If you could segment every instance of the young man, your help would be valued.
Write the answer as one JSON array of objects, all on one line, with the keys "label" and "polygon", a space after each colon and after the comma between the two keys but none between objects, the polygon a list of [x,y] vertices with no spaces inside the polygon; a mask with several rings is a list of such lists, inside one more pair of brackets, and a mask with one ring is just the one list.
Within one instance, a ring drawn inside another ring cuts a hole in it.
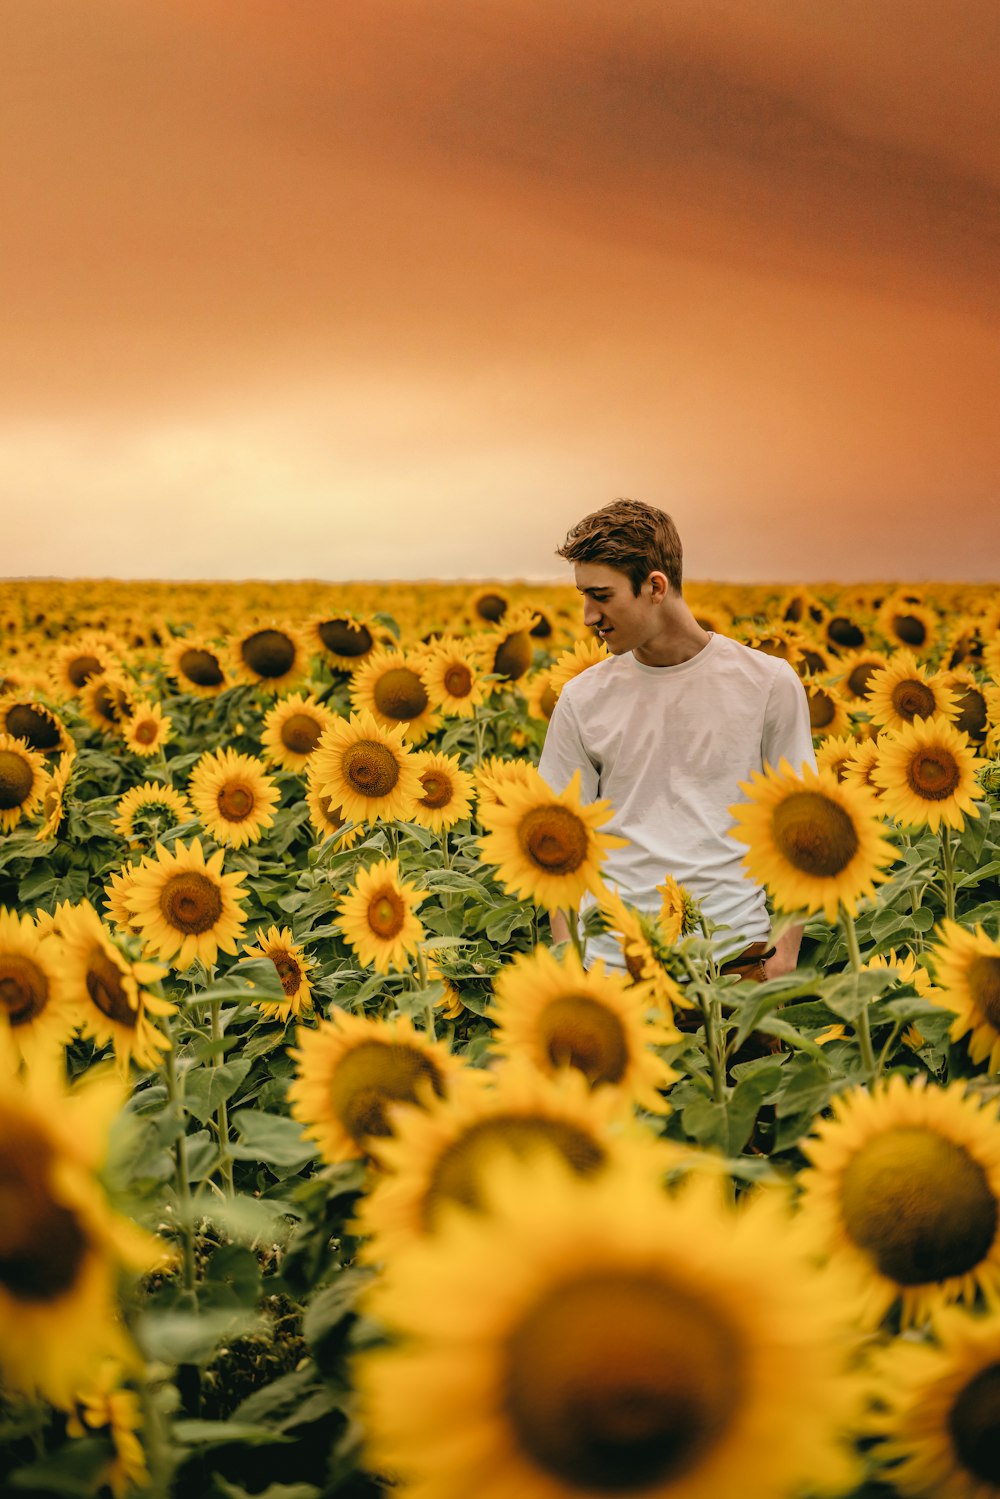
[{"label": "young man", "polygon": [[[611,655],[565,685],[549,723],[539,769],[546,782],[557,792],[580,770],[582,800],[608,799],[616,815],[603,829],[629,839],[627,846],[607,854],[603,878],[637,908],[655,911],[661,902],[656,889],[668,873],[689,890],[712,921],[729,929],[719,935],[719,950],[744,977],[775,977],[795,968],[802,928],[787,931],[772,950],[764,893],[741,869],[744,848],[727,834],[734,822],[728,809],[743,796],[738,783],[785,758],[796,771],[815,764],[806,694],[794,670],[785,662],[700,627],[682,596],[682,547],[671,518],[661,511],[631,499],[618,499],[574,525],[557,554],[574,563],[576,585],[584,599],[584,621],[606,644]],[[591,939],[588,951],[621,968],[620,950],[612,935]],[[552,919],[556,941],[569,937],[564,920]]]}]

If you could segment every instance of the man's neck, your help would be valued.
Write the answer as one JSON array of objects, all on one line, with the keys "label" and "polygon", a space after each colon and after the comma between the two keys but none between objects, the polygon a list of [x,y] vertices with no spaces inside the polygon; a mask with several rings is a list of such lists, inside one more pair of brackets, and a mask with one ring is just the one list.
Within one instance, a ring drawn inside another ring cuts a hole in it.
[{"label": "man's neck", "polygon": [[662,622],[655,635],[642,646],[634,649],[633,655],[643,666],[666,667],[679,665],[693,658],[703,650],[711,638],[711,632],[705,630],[699,625],[682,597],[676,596],[662,601]]}]

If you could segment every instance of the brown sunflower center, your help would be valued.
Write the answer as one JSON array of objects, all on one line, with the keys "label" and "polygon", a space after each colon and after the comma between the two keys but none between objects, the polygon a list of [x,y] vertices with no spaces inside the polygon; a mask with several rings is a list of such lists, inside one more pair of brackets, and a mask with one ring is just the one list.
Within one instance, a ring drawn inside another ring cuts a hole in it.
[{"label": "brown sunflower center", "polygon": [[171,928],[189,935],[199,935],[211,929],[222,915],[223,903],[220,888],[211,877],[196,870],[187,870],[172,875],[166,880],[160,893],[159,904],[161,915]]},{"label": "brown sunflower center", "polygon": [[25,740],[32,749],[39,751],[46,751],[55,748],[60,742],[59,726],[51,715],[29,704],[15,704],[6,713],[6,731],[13,736]]},{"label": "brown sunflower center", "polygon": [[191,648],[180,655],[178,663],[181,674],[196,685],[205,688],[220,686],[224,681],[224,675],[218,658],[208,650]]},{"label": "brown sunflower center", "polygon": [[809,694],[809,710],[811,726],[814,730],[826,728],[836,716],[836,704],[829,694],[822,691]]},{"label": "brown sunflower center", "polygon": [[917,678],[909,678],[897,683],[892,692],[891,699],[893,707],[900,718],[908,722],[918,717],[925,718],[931,716],[936,710],[936,701],[934,693],[926,683]]},{"label": "brown sunflower center", "polygon": [[99,945],[94,947],[88,959],[86,975],[86,988],[94,1005],[114,1023],[133,1029],[138,1021],[138,1011],[131,1003],[123,982],[123,973]]},{"label": "brown sunflower center", "polygon": [[744,1378],[739,1336],[717,1310],[686,1287],[674,1285],[649,1273],[595,1272],[547,1289],[515,1328],[506,1346],[503,1401],[519,1446],[562,1488],[620,1494],[664,1489],[690,1472],[723,1437],[739,1408]]},{"label": "brown sunflower center", "polygon": [[330,1086],[331,1106],[344,1128],[358,1144],[372,1136],[385,1137],[392,1133],[385,1109],[395,1102],[419,1103],[418,1090],[421,1084],[427,1084],[438,1097],[444,1096],[442,1078],[434,1061],[422,1052],[408,1045],[373,1039],[363,1041],[346,1052],[337,1065]]},{"label": "brown sunflower center", "polygon": [[217,797],[217,806],[222,817],[231,822],[237,823],[247,820],[253,811],[256,800],[252,791],[246,784],[227,782],[219,790]]},{"label": "brown sunflower center", "polygon": [[581,1126],[570,1121],[544,1115],[512,1114],[495,1115],[472,1123],[441,1152],[432,1170],[421,1208],[425,1229],[434,1230],[441,1205],[450,1201],[475,1210],[483,1209],[483,1184],[488,1181],[493,1163],[504,1155],[525,1161],[538,1151],[555,1151],[579,1176],[587,1176],[600,1169],[607,1159],[603,1146]]},{"label": "brown sunflower center", "polygon": [[854,823],[848,811],[819,791],[797,791],[789,794],[775,807],[772,816],[772,831],[777,849],[797,870],[809,876],[821,878],[833,878],[844,870],[858,851],[859,843]]},{"label": "brown sunflower center", "polygon": [[428,695],[419,674],[407,667],[393,667],[382,673],[374,684],[373,695],[377,709],[385,717],[400,721],[409,721],[419,716],[428,707]]},{"label": "brown sunflower center", "polygon": [[1000,1490],[1000,1360],[979,1370],[961,1389],[948,1414],[948,1428],[957,1456],[965,1469],[984,1485]]},{"label": "brown sunflower center", "polygon": [[826,627],[827,638],[834,644],[841,648],[850,650],[862,647],[865,639],[864,634],[860,627],[846,616],[839,615],[831,618]]},{"label": "brown sunflower center", "polygon": [[135,739],[143,745],[149,745],[155,743],[158,733],[158,725],[155,719],[150,718],[142,720],[139,724],[134,726],[132,732]]},{"label": "brown sunflower center", "polygon": [[252,633],[241,641],[239,649],[242,659],[252,672],[263,679],[272,680],[285,676],[291,669],[295,661],[296,649],[294,641],[281,630],[267,629]]},{"label": "brown sunflower center", "polygon": [[435,810],[447,807],[453,798],[453,786],[450,778],[443,771],[433,770],[422,773],[419,779],[424,789],[420,802],[427,808]]},{"label": "brown sunflower center", "polygon": [[523,851],[536,867],[547,873],[561,875],[573,873],[585,862],[588,850],[588,834],[586,826],[569,807],[550,805],[530,809],[522,818],[518,827],[518,839]]},{"label": "brown sunflower center", "polygon": [[71,658],[66,665],[66,673],[75,688],[80,689],[90,677],[99,673],[102,668],[102,663],[94,655],[84,654]]},{"label": "brown sunflower center", "polygon": [[543,690],[540,698],[539,705],[542,713],[546,720],[550,719],[557,701],[558,701],[558,694],[554,688],[549,683]]},{"label": "brown sunflower center", "polygon": [[998,1219],[997,1203],[984,1170],[964,1147],[924,1126],[902,1126],[888,1129],[868,1141],[857,1151],[842,1174],[841,1199],[845,1226],[852,1240],[873,1257],[881,1274],[904,1286],[920,1285],[970,1273],[984,1258],[994,1241]]},{"label": "brown sunflower center", "polygon": [[341,618],[323,621],[316,628],[325,647],[336,654],[349,658],[361,657],[371,650],[374,643],[371,633],[364,625],[356,624]]},{"label": "brown sunflower center", "polygon": [[855,666],[848,675],[846,679],[846,685],[855,698],[862,698],[866,696],[871,677],[878,668],[874,662],[862,662]]},{"label": "brown sunflower center", "polygon": [[398,892],[391,887],[387,886],[377,892],[370,900],[367,911],[367,921],[371,931],[384,940],[390,940],[397,936],[404,926],[406,915],[406,907]]},{"label": "brown sunflower center", "polygon": [[466,697],[471,691],[473,684],[473,677],[471,669],[463,663],[456,662],[449,665],[444,672],[442,678],[443,684],[448,694],[454,698],[459,699]]},{"label": "brown sunflower center", "polygon": [[23,804],[29,797],[34,781],[34,772],[31,763],[16,750],[0,750],[0,810],[10,810]]},{"label": "brown sunflower center", "polygon": [[374,798],[387,796],[398,782],[400,771],[398,761],[388,746],[373,740],[359,740],[344,751],[342,759],[342,769],[344,777],[353,789],[362,795]]},{"label": "brown sunflower center", "polygon": [[294,956],[288,951],[272,952],[270,956],[277,972],[285,995],[290,997],[295,994],[302,980],[303,975],[300,965]]},{"label": "brown sunflower center", "polygon": [[321,735],[321,727],[316,719],[305,713],[296,713],[287,718],[281,726],[280,737],[284,746],[296,754],[309,755],[315,748]]},{"label": "brown sunflower center", "polygon": [[69,1291],[76,1282],[87,1248],[86,1236],[76,1215],[51,1197],[48,1186],[51,1151],[42,1141],[27,1139],[19,1132],[0,1158],[0,1285],[9,1296],[21,1303],[50,1302]]},{"label": "brown sunflower center", "polygon": [[476,612],[483,620],[494,623],[500,620],[506,612],[508,606],[505,598],[501,595],[494,593],[487,593],[480,596],[475,605]]},{"label": "brown sunflower center", "polygon": [[981,739],[985,733],[988,718],[986,701],[983,693],[976,687],[967,687],[958,698],[959,715],[955,720],[955,728],[975,739]]},{"label": "brown sunflower center", "polygon": [[961,768],[953,755],[943,744],[931,747],[922,747],[913,755],[906,768],[908,785],[914,794],[924,800],[933,801],[945,799],[954,793],[961,781]]},{"label": "brown sunflower center", "polygon": [[532,663],[533,653],[531,639],[527,629],[508,635],[497,648],[494,656],[493,671],[506,680],[518,680],[527,673]]},{"label": "brown sunflower center", "polygon": [[994,1029],[1000,1032],[1000,957],[982,953],[975,955],[969,965],[967,977],[968,986],[978,1009]]},{"label": "brown sunflower center", "polygon": [[927,639],[927,627],[923,620],[914,615],[906,614],[896,614],[892,620],[892,629],[896,637],[905,645],[918,648],[923,646]]},{"label": "brown sunflower center", "polygon": [[332,798],[328,796],[319,795],[319,806],[323,817],[334,831],[342,827],[346,820],[344,816],[342,807],[334,805]]},{"label": "brown sunflower center", "polygon": [[95,713],[107,723],[113,725],[118,725],[122,719],[129,717],[129,703],[127,695],[122,688],[108,683],[100,683],[97,688],[92,700]]},{"label": "brown sunflower center", "polygon": [[583,1073],[591,1084],[621,1082],[629,1060],[625,1030],[620,1018],[607,1007],[589,996],[571,994],[559,997],[546,1005],[538,1019],[538,1031],[543,1050],[554,1067],[570,1066]]},{"label": "brown sunflower center", "polygon": [[6,1013],[6,1019],[12,1027],[30,1023],[47,1008],[49,997],[49,980],[44,971],[26,955],[8,951],[0,954],[0,1005]]}]

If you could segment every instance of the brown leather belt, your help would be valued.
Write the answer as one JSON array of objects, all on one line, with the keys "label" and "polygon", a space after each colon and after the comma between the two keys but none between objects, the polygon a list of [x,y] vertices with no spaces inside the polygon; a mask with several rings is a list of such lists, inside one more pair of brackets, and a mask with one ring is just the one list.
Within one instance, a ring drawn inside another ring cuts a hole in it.
[{"label": "brown leather belt", "polygon": [[721,974],[737,974],[749,969],[760,967],[775,953],[775,948],[764,941],[759,941],[749,945],[745,950],[736,957],[723,964],[719,970]]}]

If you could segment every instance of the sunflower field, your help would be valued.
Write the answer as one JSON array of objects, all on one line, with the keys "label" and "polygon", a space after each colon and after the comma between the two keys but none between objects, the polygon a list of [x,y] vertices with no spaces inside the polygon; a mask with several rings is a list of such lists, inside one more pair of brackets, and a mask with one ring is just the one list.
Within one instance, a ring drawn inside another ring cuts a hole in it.
[{"label": "sunflower field", "polygon": [[[771,767],[734,797],[732,834],[768,898],[775,930],[805,925],[797,971],[758,983],[724,969],[696,895],[664,868],[659,910],[636,911],[602,878],[615,809],[547,788],[535,767],[562,687],[604,657],[569,586],[99,583],[0,582],[0,1490],[9,1495],[328,1499],[594,1499],[789,1499],[823,1495],[989,1499],[1000,1484],[1000,591],[963,585],[687,586],[700,624],[790,662],[807,692],[819,768]],[[587,942],[600,931],[618,943],[621,964],[587,961]],[[549,923],[582,908],[562,944]]]}]

